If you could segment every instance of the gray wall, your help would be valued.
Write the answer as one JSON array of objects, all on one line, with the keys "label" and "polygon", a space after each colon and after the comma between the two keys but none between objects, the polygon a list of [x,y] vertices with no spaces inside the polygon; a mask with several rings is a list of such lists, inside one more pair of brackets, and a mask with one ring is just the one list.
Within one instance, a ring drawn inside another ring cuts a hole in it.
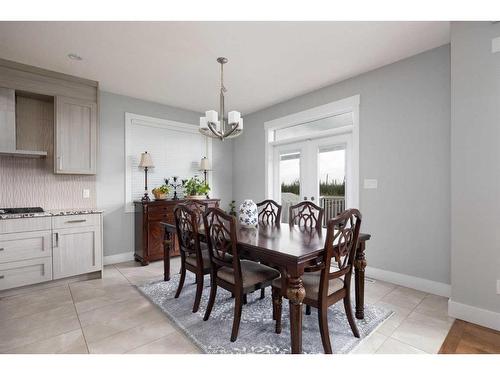
[{"label": "gray wall", "polygon": [[[194,124],[198,124],[200,115],[194,112],[106,92],[100,92],[100,153],[97,178],[97,207],[105,210],[104,217],[104,256],[134,251],[133,214],[124,212],[125,190],[124,186],[125,176],[125,164],[124,160],[125,146],[124,132],[125,112],[129,112],[144,115]],[[226,208],[227,204],[232,198],[232,146],[231,141],[220,142],[213,141],[213,175],[212,184],[217,197],[223,199],[222,207]]]},{"label": "gray wall", "polygon": [[264,175],[264,122],[360,93],[360,180],[367,178],[378,178],[378,190],[363,190],[360,182],[360,207],[364,218],[362,231],[373,234],[367,249],[367,257],[369,266],[449,284],[450,279],[450,46],[446,45],[273,106],[245,117],[245,133],[234,141],[233,190],[238,203],[247,198],[258,200],[265,198]]},{"label": "gray wall", "polygon": [[451,152],[452,156],[451,173],[452,188],[451,229],[452,239],[451,243],[452,301],[500,312],[500,296],[496,294],[496,280],[500,279],[500,201],[499,197],[500,187],[500,53],[491,54],[491,39],[500,36],[500,24],[488,22],[453,22],[451,29]]}]

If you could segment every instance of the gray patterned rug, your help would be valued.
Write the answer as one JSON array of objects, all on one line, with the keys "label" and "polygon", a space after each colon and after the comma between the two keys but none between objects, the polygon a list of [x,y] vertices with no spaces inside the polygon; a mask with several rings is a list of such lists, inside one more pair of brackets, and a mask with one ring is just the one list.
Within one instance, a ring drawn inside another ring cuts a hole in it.
[{"label": "gray patterned rug", "polygon": [[[289,318],[287,301],[283,299],[282,333],[278,335],[274,331],[275,323],[272,318],[272,303],[270,288],[266,288],[266,296],[263,300],[259,299],[260,291],[248,295],[248,304],[243,306],[242,315],[238,337],[235,343],[229,342],[233,320],[234,300],[228,292],[218,287],[216,301],[209,320],[205,322],[203,318],[209,295],[209,278],[207,274],[199,312],[191,313],[195,292],[194,275],[188,272],[182,293],[178,299],[174,298],[180,275],[176,273],[169,282],[157,281],[138,287],[143,294],[154,303],[205,353],[274,353],[278,354],[290,352]],[[391,316],[392,312],[377,306],[365,305],[365,319],[356,321],[361,336],[360,340],[354,337],[346,319],[342,302],[330,307],[328,316],[331,342],[333,352],[342,354],[350,352],[365,338],[371,334],[381,323]],[[311,315],[303,317],[303,353],[323,353],[316,311],[313,307]]]}]

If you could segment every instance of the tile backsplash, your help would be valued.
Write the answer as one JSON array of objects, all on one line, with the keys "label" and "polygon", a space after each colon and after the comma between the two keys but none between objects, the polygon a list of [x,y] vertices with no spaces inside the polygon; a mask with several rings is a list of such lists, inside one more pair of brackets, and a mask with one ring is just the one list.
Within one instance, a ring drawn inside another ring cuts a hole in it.
[{"label": "tile backsplash", "polygon": [[[73,208],[95,208],[96,204],[95,181],[95,176],[77,175],[57,175],[53,173],[53,163],[51,158],[39,159],[33,159],[10,157],[0,157],[0,207],[17,207],[40,206],[46,209]],[[83,198],[83,189],[90,189],[90,198]]]}]

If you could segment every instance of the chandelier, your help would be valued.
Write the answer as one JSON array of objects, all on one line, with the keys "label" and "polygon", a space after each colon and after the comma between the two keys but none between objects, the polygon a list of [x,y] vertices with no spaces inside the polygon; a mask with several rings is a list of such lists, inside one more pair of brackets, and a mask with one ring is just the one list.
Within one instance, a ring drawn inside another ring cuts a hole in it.
[{"label": "chandelier", "polygon": [[220,57],[216,59],[220,66],[220,81],[221,85],[220,90],[220,112],[213,110],[206,111],[205,117],[200,117],[200,124],[199,131],[204,135],[222,140],[235,137],[241,134],[243,130],[243,120],[241,117],[241,113],[237,111],[229,111],[226,118],[225,114],[224,99],[224,94],[227,90],[224,85],[223,78],[223,67],[228,61],[228,59],[224,57]]}]

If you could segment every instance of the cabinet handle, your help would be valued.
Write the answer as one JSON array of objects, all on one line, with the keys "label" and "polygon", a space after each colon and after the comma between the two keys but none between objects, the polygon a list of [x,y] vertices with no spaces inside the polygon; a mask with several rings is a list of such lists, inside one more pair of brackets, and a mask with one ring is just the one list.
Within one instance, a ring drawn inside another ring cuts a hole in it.
[{"label": "cabinet handle", "polygon": [[5,276],[4,275],[0,275],[0,279],[4,279]]},{"label": "cabinet handle", "polygon": [[4,248],[0,248],[0,251],[4,251]]},{"label": "cabinet handle", "polygon": [[54,242],[56,243],[52,246],[55,248],[58,247],[59,237],[58,233],[56,233],[58,232],[54,233],[55,238]]},{"label": "cabinet handle", "polygon": [[81,219],[77,220],[71,220],[65,222],[67,223],[78,223],[85,222],[88,220],[84,219]]},{"label": "cabinet handle", "polygon": [[62,170],[62,159],[59,155],[57,158],[58,164],[58,170]]}]

